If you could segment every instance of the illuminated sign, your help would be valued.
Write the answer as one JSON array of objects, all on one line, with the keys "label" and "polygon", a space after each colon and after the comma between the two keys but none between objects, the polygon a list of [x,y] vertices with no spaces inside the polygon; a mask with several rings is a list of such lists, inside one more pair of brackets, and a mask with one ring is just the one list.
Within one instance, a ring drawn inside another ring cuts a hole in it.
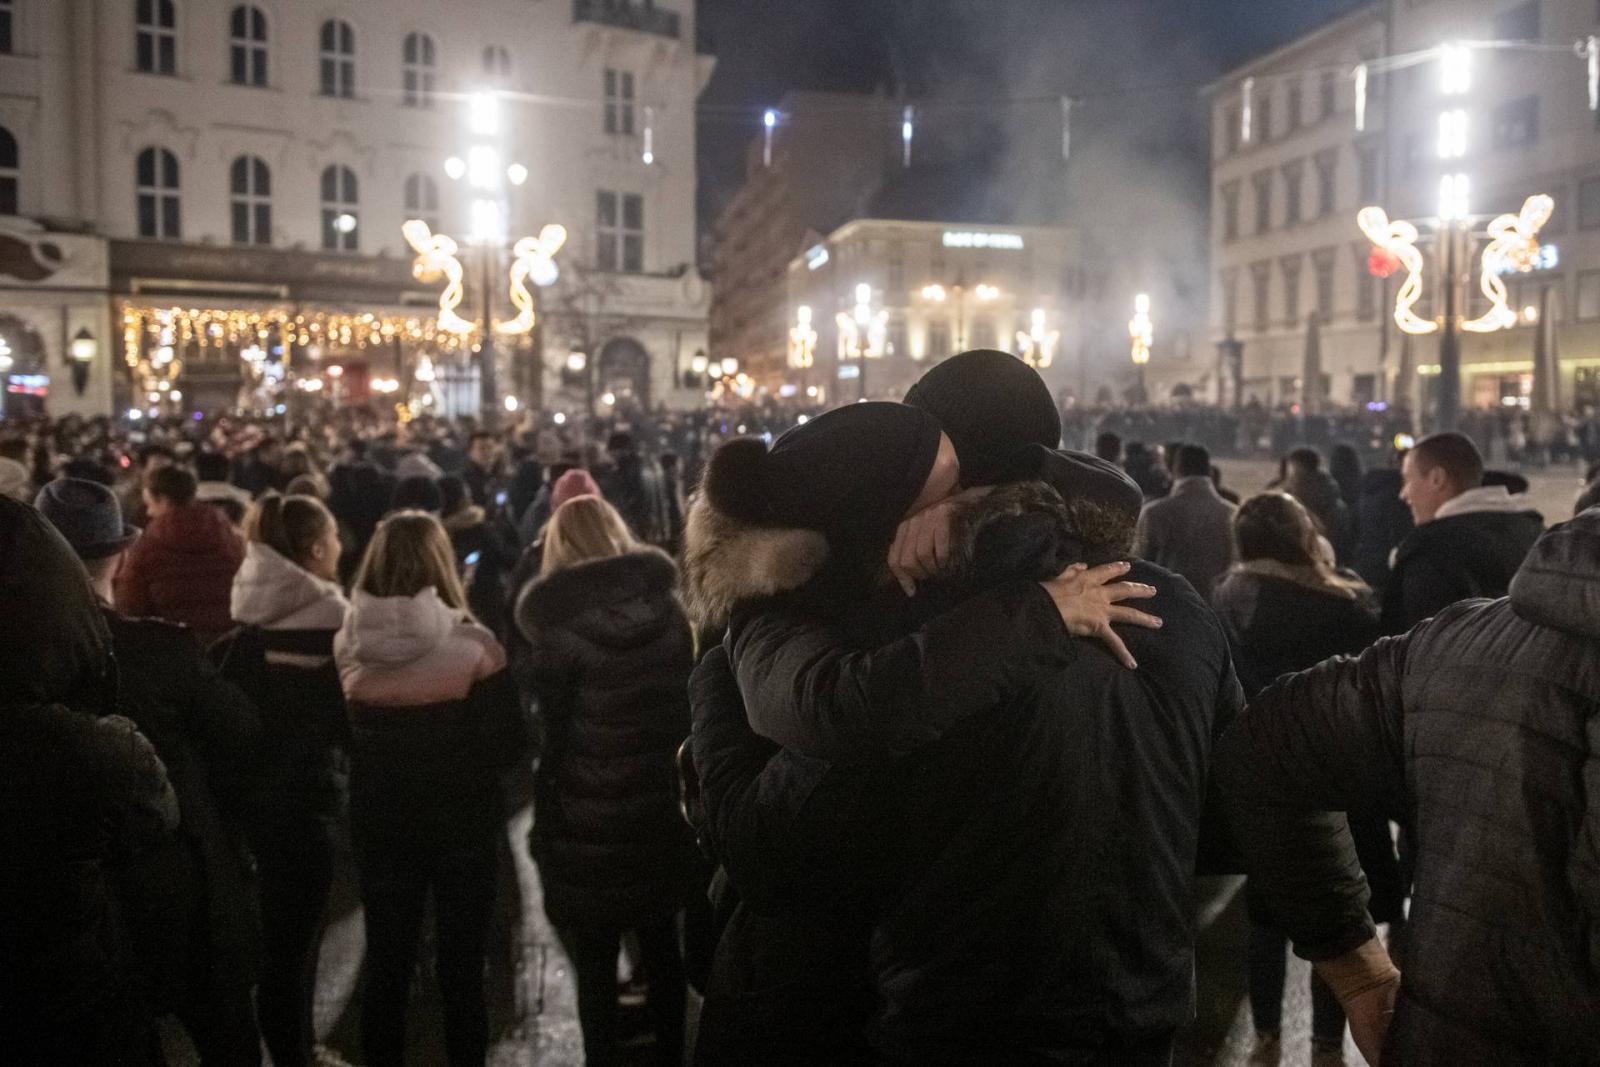
[{"label": "illuminated sign", "polygon": [[[1545,244],[1540,246],[1538,254],[1529,268],[1530,271],[1544,271],[1557,269],[1560,264],[1559,246],[1552,244]],[[1495,267],[1495,274],[1500,275],[1518,273],[1518,269],[1513,265],[1502,258]]]},{"label": "illuminated sign", "polygon": [[852,380],[860,377],[861,369],[859,365],[854,363],[841,364],[838,368],[838,378],[841,380]]},{"label": "illuminated sign", "polygon": [[944,246],[950,248],[992,249],[1009,250],[1023,250],[1025,246],[1023,237],[1017,234],[958,231],[944,231],[942,241]]},{"label": "illuminated sign", "polygon": [[810,271],[816,271],[829,262],[830,256],[826,247],[822,245],[812,246],[806,253],[807,266]]},{"label": "illuminated sign", "polygon": [[50,380],[47,375],[31,374],[15,374],[10,376],[5,391],[14,394],[40,396],[47,396],[49,392]]}]

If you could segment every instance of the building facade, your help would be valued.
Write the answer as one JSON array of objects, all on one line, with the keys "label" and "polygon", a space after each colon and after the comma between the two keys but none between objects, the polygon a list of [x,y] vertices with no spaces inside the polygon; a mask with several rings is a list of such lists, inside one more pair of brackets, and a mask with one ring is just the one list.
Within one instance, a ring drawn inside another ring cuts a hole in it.
[{"label": "building facade", "polygon": [[934,362],[970,348],[991,348],[1013,352],[1033,363],[1053,385],[1074,381],[1083,373],[1082,315],[1077,313],[1086,287],[1078,236],[1070,229],[863,219],[846,223],[791,260],[787,268],[786,355],[780,390],[832,404],[867,397],[898,398]]},{"label": "building facade", "polygon": [[[1282,405],[1318,395],[1304,390],[1307,346],[1313,343],[1323,379],[1319,394],[1338,405],[1389,402],[1427,409],[1438,383],[1438,335],[1408,336],[1396,328],[1392,312],[1401,274],[1378,280],[1367,269],[1371,245],[1354,223],[1361,206],[1382,205],[1392,218],[1416,221],[1423,235],[1425,293],[1415,310],[1426,319],[1442,315],[1440,253],[1434,241],[1444,174],[1466,175],[1473,251],[1459,272],[1466,317],[1489,307],[1478,289],[1478,263],[1489,218],[1518,211],[1528,196],[1548,192],[1557,202],[1538,270],[1506,278],[1516,325],[1496,332],[1463,335],[1461,396],[1464,408],[1530,407],[1538,342],[1551,354],[1559,407],[1600,406],[1600,126],[1588,105],[1584,62],[1572,43],[1600,31],[1600,16],[1587,0],[1388,0],[1366,6],[1230,73],[1210,89],[1213,149],[1211,327],[1221,367],[1228,366],[1228,341],[1240,345],[1241,398]],[[1447,100],[1441,82],[1441,44],[1472,41],[1467,89]],[[1441,114],[1459,111],[1459,141],[1442,160]],[[1355,67],[1370,60],[1362,130],[1357,130]],[[1252,136],[1244,137],[1247,95]]]},{"label": "building facade", "polygon": [[[497,293],[494,320],[513,317],[504,295],[510,256],[496,243],[470,247],[473,173],[453,181],[445,160],[466,153],[469,94],[492,92],[502,119],[501,163],[520,162],[524,181],[506,190],[504,232],[512,240],[558,222],[569,230],[558,283],[541,292],[541,330],[500,341],[502,382],[534,401],[560,388],[613,391],[650,404],[681,399],[682,368],[705,344],[707,290],[694,270],[695,103],[713,62],[697,49],[692,6],[618,0],[491,0],[449,7],[418,0],[366,0],[311,6],[279,0],[3,0],[0,8],[0,232],[0,328],[34,333],[51,383],[51,410],[109,411],[112,406],[217,407],[266,396],[286,372],[363,398],[384,379],[410,381],[425,359],[440,380],[470,378],[473,339],[442,332],[435,321],[442,280],[416,278],[400,224],[415,217],[462,240],[467,293],[460,312],[474,321],[486,290]],[[82,396],[53,385],[85,328],[97,343]],[[49,245],[76,256],[73,270],[47,271]],[[582,353],[588,381],[564,371],[572,352]]]}]

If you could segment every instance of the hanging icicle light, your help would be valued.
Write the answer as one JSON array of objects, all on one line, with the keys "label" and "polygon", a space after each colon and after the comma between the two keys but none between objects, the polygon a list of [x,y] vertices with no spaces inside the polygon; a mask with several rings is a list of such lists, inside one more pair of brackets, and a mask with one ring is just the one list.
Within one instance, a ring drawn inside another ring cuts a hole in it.
[{"label": "hanging icicle light", "polygon": [[653,148],[654,140],[654,111],[653,107],[646,106],[643,111],[644,119],[642,147],[642,161],[644,165],[649,166],[653,165],[655,161],[655,156]]},{"label": "hanging icicle light", "polygon": [[1586,78],[1588,103],[1590,111],[1600,111],[1600,37],[1593,35],[1578,43],[1577,52],[1586,62]]},{"label": "hanging icicle light", "polygon": [[1251,143],[1253,135],[1254,103],[1255,79],[1248,76],[1242,83],[1242,101],[1240,117],[1240,138],[1242,143],[1247,144]]},{"label": "hanging icicle light", "polygon": [[1063,162],[1069,161],[1071,153],[1071,119],[1073,102],[1070,97],[1063,96],[1061,100],[1062,118],[1062,144],[1061,149]]},{"label": "hanging icicle light", "polygon": [[763,166],[770,168],[772,160],[773,132],[778,120],[778,113],[772,109],[767,109],[763,116],[764,135],[763,150]]},{"label": "hanging icicle light", "polygon": [[903,148],[903,167],[909,168],[911,161],[912,145],[914,133],[915,111],[914,106],[908,105],[903,108],[901,133]]},{"label": "hanging icicle light", "polygon": [[1352,73],[1355,97],[1354,102],[1355,126],[1357,132],[1365,132],[1369,81],[1369,68],[1367,63],[1363,62],[1355,67]]}]

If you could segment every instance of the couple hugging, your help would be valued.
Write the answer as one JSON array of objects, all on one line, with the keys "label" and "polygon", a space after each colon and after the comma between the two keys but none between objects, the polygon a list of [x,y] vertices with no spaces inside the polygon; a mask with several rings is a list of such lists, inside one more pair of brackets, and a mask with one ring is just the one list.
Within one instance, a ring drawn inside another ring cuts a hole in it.
[{"label": "couple hugging", "polygon": [[977,351],[933,368],[901,404],[861,403],[826,413],[774,441],[733,440],[714,455],[688,521],[684,565],[690,613],[713,641],[692,680],[694,813],[702,839],[722,866],[717,905],[723,925],[700,1023],[697,1064],[1169,1063],[1174,1034],[1193,1015],[1193,877],[1214,845],[1202,837],[1212,745],[1242,704],[1224,633],[1207,606],[1183,579],[1129,556],[1142,494],[1119,468],[1059,447],[1060,418],[1047,388],[1034,370],[1005,353]]}]

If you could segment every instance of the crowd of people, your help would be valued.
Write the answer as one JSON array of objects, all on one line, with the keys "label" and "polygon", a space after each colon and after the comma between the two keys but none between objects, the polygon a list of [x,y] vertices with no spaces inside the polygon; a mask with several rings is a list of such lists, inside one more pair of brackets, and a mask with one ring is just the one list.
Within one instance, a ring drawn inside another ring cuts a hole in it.
[{"label": "crowd of people", "polygon": [[1600,841],[1594,820],[1600,513],[1585,510],[1548,531],[1517,476],[1491,471],[1472,435],[1445,431],[1398,450],[1386,422],[1352,442],[1329,420],[1285,444],[1274,484],[1241,500],[1212,460],[1240,443],[1235,415],[1064,412],[1035,371],[1008,354],[976,350],[935,365],[905,397],[819,412],[770,407],[570,425],[534,412],[513,428],[428,418],[393,426],[359,410],[296,426],[227,418],[37,423],[0,433],[0,1044],[20,1064],[314,1064],[321,1057],[313,1015],[321,944],[342,841],[353,849],[365,934],[359,1051],[371,1067],[404,1064],[420,950],[432,948],[448,1063],[484,1064],[491,1044],[484,968],[499,944],[507,816],[525,777],[535,816],[525,848],[574,980],[586,1063],[622,1063],[619,956],[644,994],[653,1060],[664,1064],[1166,1064],[1194,1011],[1195,879],[1246,873],[1250,930],[1245,960],[1257,1063],[1279,1063],[1287,951],[1311,959],[1315,1062],[1341,1062],[1346,1028],[1370,1063],[1600,1064]]}]

